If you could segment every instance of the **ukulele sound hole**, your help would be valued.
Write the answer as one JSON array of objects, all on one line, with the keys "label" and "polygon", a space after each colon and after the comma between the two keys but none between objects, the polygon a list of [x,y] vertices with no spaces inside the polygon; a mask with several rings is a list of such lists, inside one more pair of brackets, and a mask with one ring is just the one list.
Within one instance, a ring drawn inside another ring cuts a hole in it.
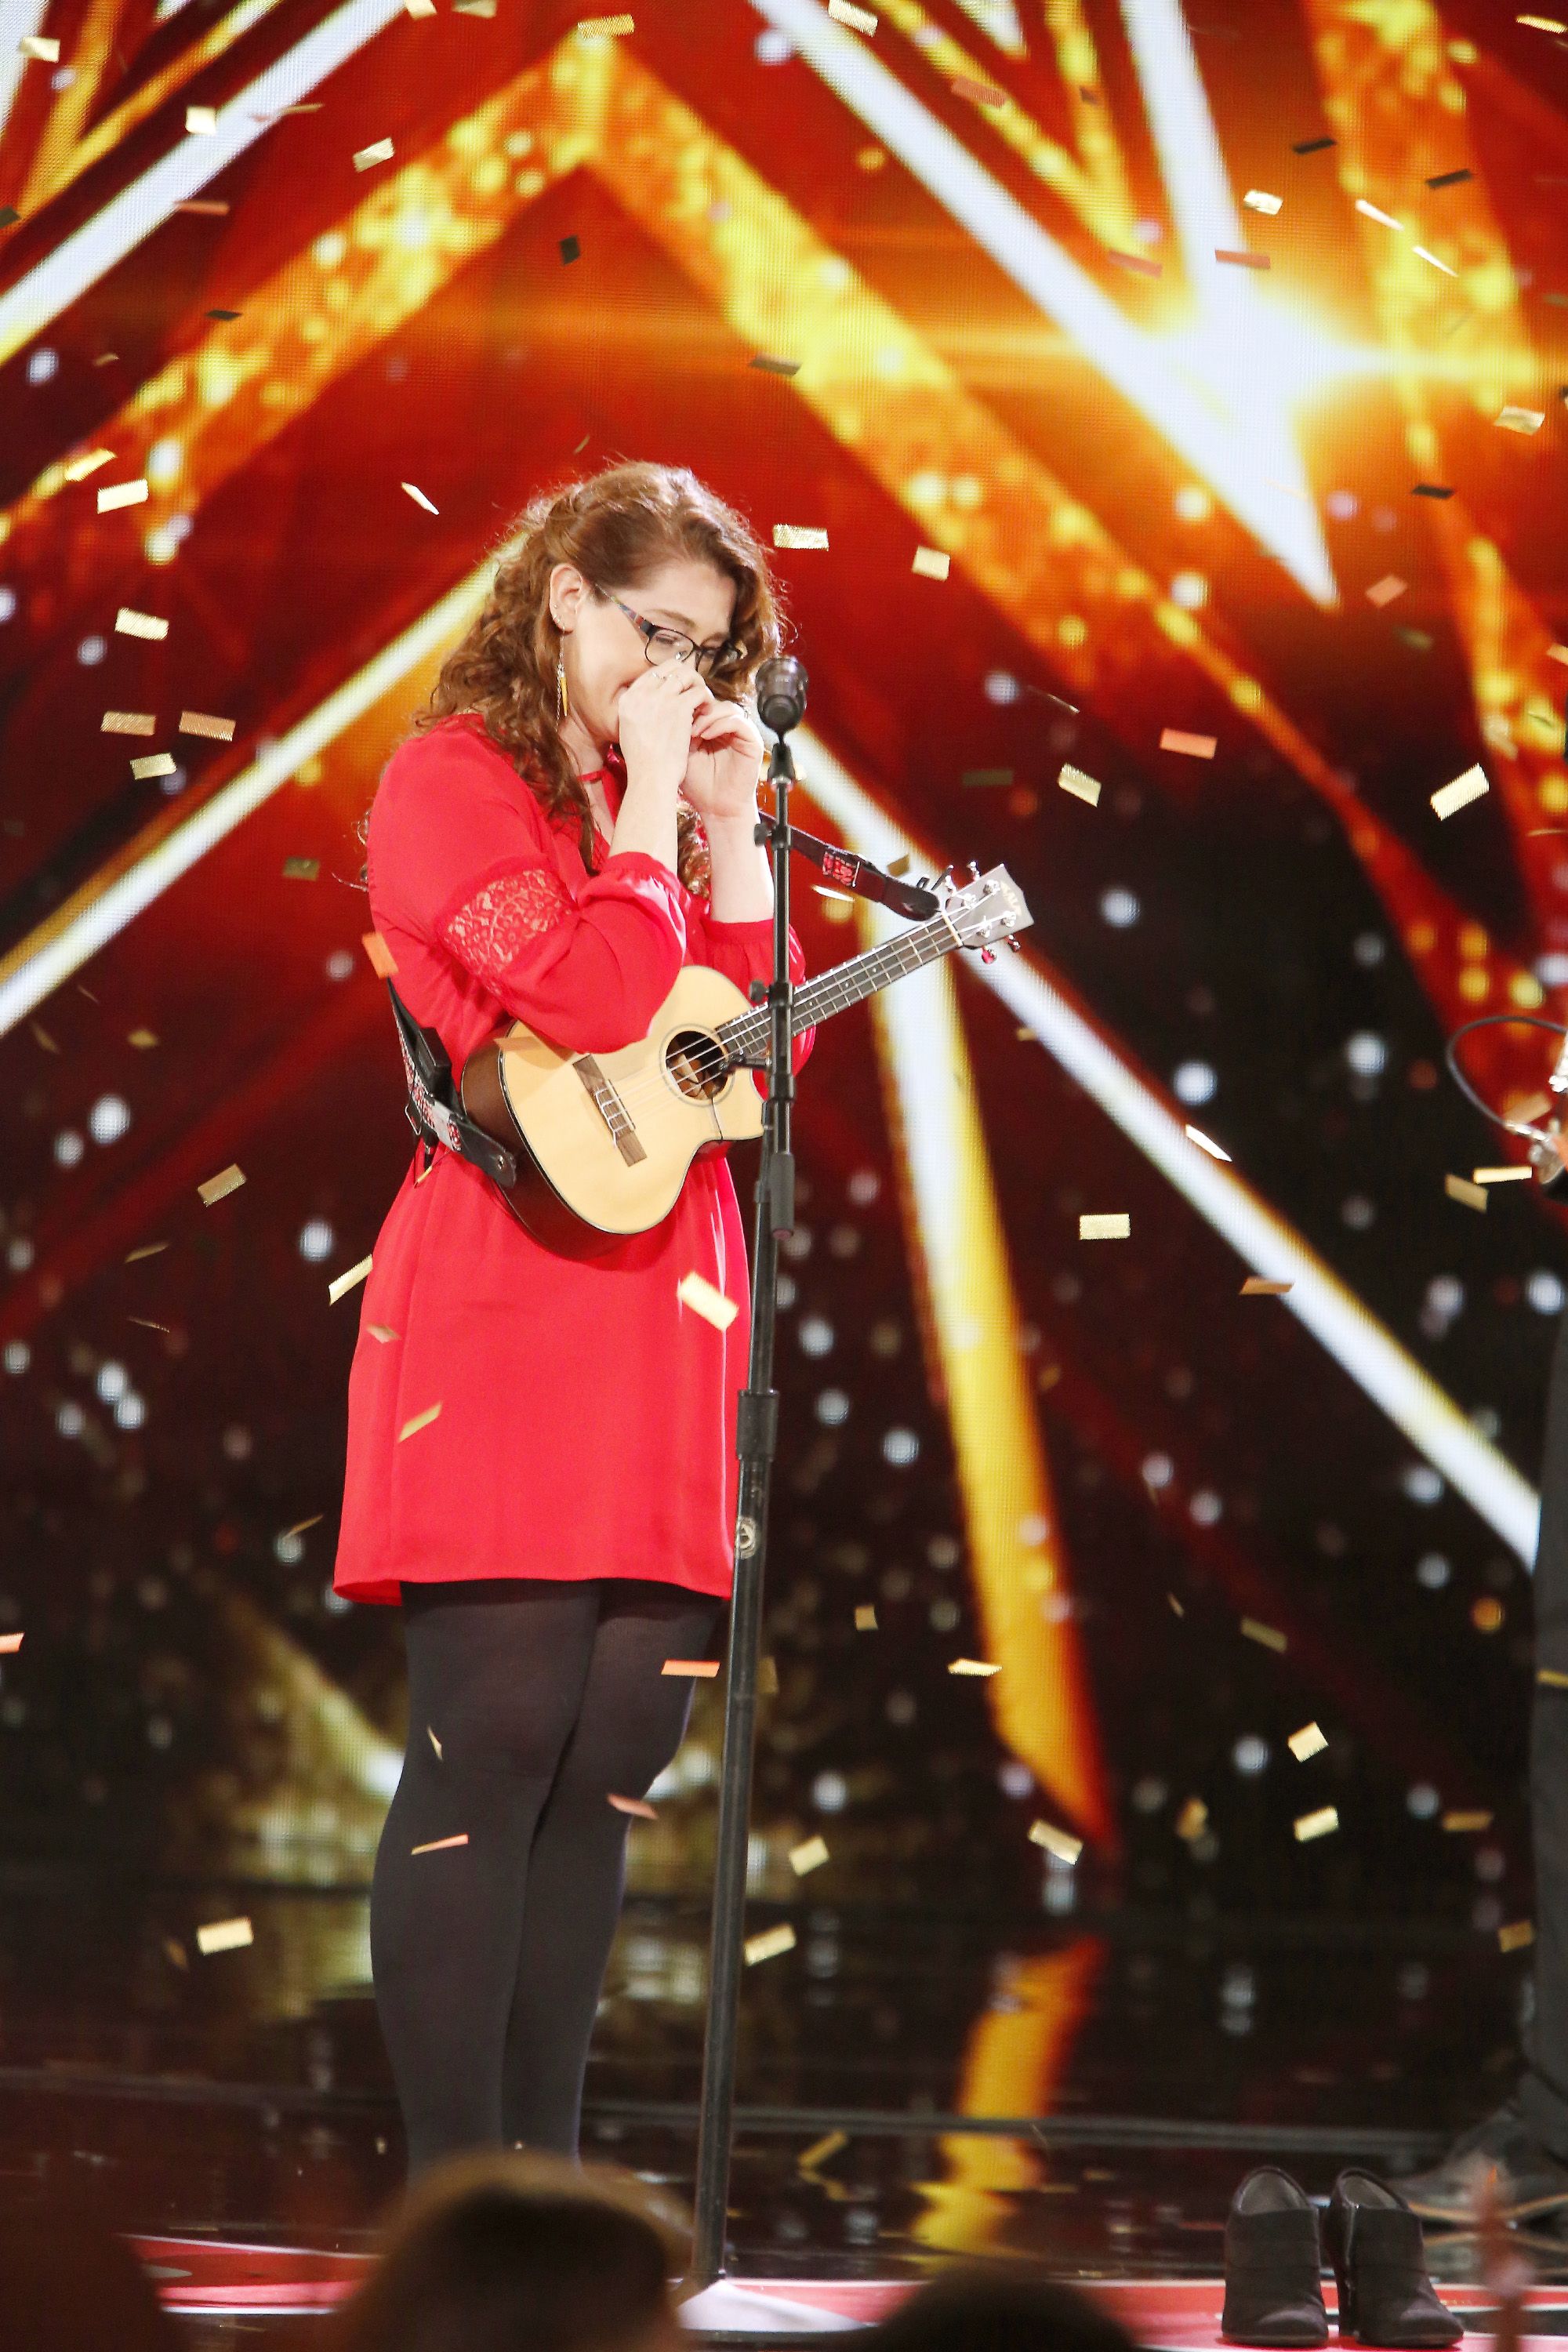
[{"label": "ukulele sound hole", "polygon": [[728,1077],[722,1050],[711,1034],[690,1030],[677,1032],[665,1045],[665,1066],[677,1088],[690,1100],[710,1100],[721,1092]]}]

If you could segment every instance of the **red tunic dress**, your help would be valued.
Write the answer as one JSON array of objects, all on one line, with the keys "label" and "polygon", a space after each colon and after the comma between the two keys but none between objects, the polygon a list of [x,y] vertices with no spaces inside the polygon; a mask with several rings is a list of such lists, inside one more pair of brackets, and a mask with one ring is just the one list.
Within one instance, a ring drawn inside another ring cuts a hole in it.
[{"label": "red tunic dress", "polygon": [[[424,1177],[419,1146],[374,1244],[350,1377],[346,1479],[334,1585],[357,1601],[396,1602],[401,1583],[484,1578],[650,1578],[727,1597],[736,1502],[735,1404],[746,1375],[750,1297],[744,1233],[725,1155],[696,1160],[672,1213],[655,1228],[584,1262],[554,1255],[521,1228],[476,1167],[441,1149]],[[713,965],[741,987],[771,972],[772,922],[719,923],[658,859],[621,853],[584,872],[577,824],[552,821],[476,719],[465,714],[404,742],[384,768],[368,824],[368,890],[373,921],[395,958],[397,991],[416,1020],[438,1031],[456,1071],[480,1041],[515,1016],[565,1051],[608,1053],[644,1035],[684,963]],[[693,1269],[742,1307],[724,1333],[679,1303],[676,1286]],[[438,1403],[438,1417],[400,1443],[404,1424]]]}]

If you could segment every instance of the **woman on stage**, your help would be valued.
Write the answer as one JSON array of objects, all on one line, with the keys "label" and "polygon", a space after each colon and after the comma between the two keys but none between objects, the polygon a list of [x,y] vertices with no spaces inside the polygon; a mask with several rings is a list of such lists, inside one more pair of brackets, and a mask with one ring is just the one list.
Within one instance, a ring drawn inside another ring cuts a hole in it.
[{"label": "woman on stage", "polygon": [[[521,1229],[475,1165],[442,1148],[423,1173],[421,1146],[376,1239],[350,1379],[348,1454],[335,1587],[357,1600],[402,1604],[410,1680],[406,1755],[374,1866],[370,1935],[377,2005],[416,2169],[455,2149],[514,2142],[574,2156],[588,2045],[623,1892],[626,1816],[611,1799],[641,1799],[683,1738],[692,1685],[663,1664],[711,1656],[731,1573],[736,1395],[746,1376],[749,1288],[737,1199],[724,1155],[699,1158],[664,1223],[584,1263],[553,1255]],[[772,876],[753,835],[763,745],[737,697],[778,638],[765,557],[744,521],[683,469],[624,464],[533,503],[476,620],[381,779],[367,825],[372,920],[396,962],[395,988],[416,1022],[437,1030],[456,1072],[479,1042],[517,1017],[564,1051],[607,1053],[643,1036],[684,963],[713,965],[742,988],[772,972]],[[722,1334],[679,1302],[677,1285],[695,1270],[742,1308]]]}]

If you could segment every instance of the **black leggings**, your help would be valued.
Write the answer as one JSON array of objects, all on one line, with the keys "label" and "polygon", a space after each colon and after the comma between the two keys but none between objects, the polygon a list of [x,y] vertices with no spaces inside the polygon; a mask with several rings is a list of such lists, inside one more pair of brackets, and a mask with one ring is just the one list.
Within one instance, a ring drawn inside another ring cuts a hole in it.
[{"label": "black leggings", "polygon": [[623,1894],[627,1816],[606,1801],[611,1793],[641,1799],[685,1736],[692,1681],[661,1675],[666,1658],[706,1657],[721,1603],[679,1587],[640,1580],[485,1580],[402,1588],[409,1675],[409,1727],[405,1764],[378,1847],[370,1907],[375,2000],[407,2131],[411,2169],[457,2149],[515,2143],[575,2156],[587,2050]]}]

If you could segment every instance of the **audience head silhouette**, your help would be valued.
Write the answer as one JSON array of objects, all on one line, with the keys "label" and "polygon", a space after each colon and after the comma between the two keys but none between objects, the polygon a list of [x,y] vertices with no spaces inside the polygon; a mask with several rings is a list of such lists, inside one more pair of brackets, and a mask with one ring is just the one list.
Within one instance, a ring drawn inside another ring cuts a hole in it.
[{"label": "audience head silhouette", "polygon": [[1118,2325],[1083,2296],[1032,2270],[958,2265],[910,2297],[863,2340],[877,2352],[1134,2352],[1131,2340]]}]

